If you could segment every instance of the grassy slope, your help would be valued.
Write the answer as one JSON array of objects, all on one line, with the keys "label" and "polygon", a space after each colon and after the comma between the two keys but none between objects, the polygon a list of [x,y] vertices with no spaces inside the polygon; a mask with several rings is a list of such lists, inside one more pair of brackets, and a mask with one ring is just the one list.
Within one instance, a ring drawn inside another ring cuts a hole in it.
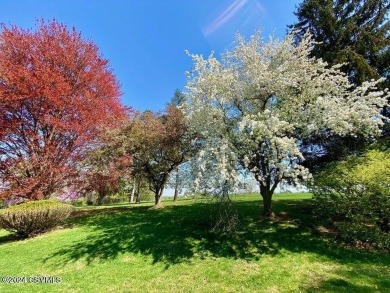
[{"label": "grassy slope", "polygon": [[116,207],[111,209],[99,209],[99,213],[86,217],[81,217],[71,220],[68,227],[24,241],[12,241],[7,233],[0,229],[0,276],[12,275],[25,276],[47,275],[63,277],[61,284],[0,284],[0,292],[333,292],[390,292],[390,257],[372,253],[349,250],[333,244],[311,230],[312,221],[307,212],[308,195],[284,195],[275,197],[274,208],[277,213],[286,212],[285,219],[273,222],[260,219],[260,203],[257,196],[235,197],[236,206],[241,216],[240,230],[233,236],[217,237],[208,231],[211,205],[202,201],[184,200],[174,204],[166,203],[166,209],[148,210],[149,204]]}]

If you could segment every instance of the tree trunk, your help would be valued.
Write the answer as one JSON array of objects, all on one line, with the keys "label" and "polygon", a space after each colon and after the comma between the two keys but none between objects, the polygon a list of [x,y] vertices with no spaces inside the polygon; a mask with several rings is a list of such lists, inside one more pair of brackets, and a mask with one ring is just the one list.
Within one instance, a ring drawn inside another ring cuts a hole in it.
[{"label": "tree trunk", "polygon": [[98,193],[97,201],[97,205],[102,205],[103,203],[103,199],[105,196],[106,195],[104,191],[103,190],[99,190]]},{"label": "tree trunk", "polygon": [[173,200],[174,202],[178,200],[179,190],[179,173],[178,169],[176,169],[175,180],[174,196]]},{"label": "tree trunk", "polygon": [[139,181],[137,187],[136,199],[136,203],[140,203],[141,193],[140,195],[141,189],[141,181]]},{"label": "tree trunk", "polygon": [[178,190],[178,186],[176,184],[174,192],[174,196],[173,200],[174,202],[178,200],[178,194],[179,194]]},{"label": "tree trunk", "polygon": [[134,179],[133,183],[130,196],[130,200],[129,198],[130,203],[134,203],[134,198],[136,186],[136,182]]},{"label": "tree trunk", "polygon": [[263,201],[263,217],[267,218],[271,218],[275,215],[274,214],[272,211],[272,198],[273,192],[267,188],[265,187],[260,187],[261,191],[260,191]]},{"label": "tree trunk", "polygon": [[161,196],[158,194],[156,194],[155,197],[155,206],[159,206],[161,203]]},{"label": "tree trunk", "polygon": [[161,206],[161,202],[163,190],[162,188],[161,190],[157,190],[155,194],[155,205],[153,206],[157,207]]}]

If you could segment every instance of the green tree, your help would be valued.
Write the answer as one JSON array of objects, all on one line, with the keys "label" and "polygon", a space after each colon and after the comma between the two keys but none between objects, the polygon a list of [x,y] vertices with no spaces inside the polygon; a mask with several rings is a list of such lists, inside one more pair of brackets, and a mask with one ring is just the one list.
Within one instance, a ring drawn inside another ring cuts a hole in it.
[{"label": "green tree", "polygon": [[140,186],[142,179],[147,180],[150,190],[154,193],[156,206],[160,206],[162,193],[168,181],[170,175],[178,166],[189,158],[194,150],[194,138],[184,120],[184,115],[180,109],[169,105],[164,113],[155,113],[150,111],[146,111],[140,114],[136,114],[132,119],[124,123],[121,128],[108,133],[102,138],[103,142],[103,146],[95,150],[93,155],[107,161],[126,156],[130,157],[131,163],[129,167],[137,186],[137,194],[139,194]]},{"label": "green tree", "polygon": [[176,89],[174,93],[174,95],[171,100],[168,104],[169,105],[175,107],[183,106],[186,100],[186,98],[182,91]]},{"label": "green tree", "polygon": [[390,54],[389,50],[390,40],[390,36],[389,32],[390,24],[388,19],[390,6],[390,0],[305,0],[299,5],[295,14],[298,18],[298,22],[290,26],[291,29],[299,30],[296,40],[300,41],[308,29],[317,43],[313,47],[312,55],[318,58],[321,58],[332,65],[336,64],[345,63],[341,69],[347,74],[351,82],[356,85],[360,85],[365,81],[377,78],[381,76],[387,78],[386,86],[388,87],[389,83],[389,76]]},{"label": "green tree", "polygon": [[[307,30],[311,33],[315,41],[311,55],[317,58],[321,58],[330,65],[343,64],[341,69],[348,77],[354,87],[361,85],[366,81],[383,77],[387,79],[378,86],[390,88],[390,77],[389,73],[390,57],[389,45],[390,45],[389,23],[388,19],[390,4],[390,0],[304,0],[297,8],[295,14],[299,20],[289,28],[296,30],[295,41],[299,43]],[[362,153],[360,149],[372,141],[360,136],[349,136],[341,137],[337,135],[330,137],[321,135],[321,134],[302,141],[303,151],[306,158],[305,164],[310,170],[315,170],[324,164],[345,158],[349,155]],[[388,106],[383,106],[383,114],[390,118],[390,110]],[[389,124],[385,124],[384,134],[389,133]]]}]

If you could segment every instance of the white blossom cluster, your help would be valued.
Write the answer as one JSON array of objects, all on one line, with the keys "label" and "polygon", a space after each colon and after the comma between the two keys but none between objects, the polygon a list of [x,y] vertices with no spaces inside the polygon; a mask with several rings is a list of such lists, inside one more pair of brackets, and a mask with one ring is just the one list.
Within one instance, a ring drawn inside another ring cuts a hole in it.
[{"label": "white blossom cluster", "polygon": [[197,176],[194,182],[194,188],[197,189],[201,188],[210,190],[228,184],[233,186],[237,182],[238,175],[236,163],[238,160],[237,156],[229,142],[227,140],[208,140],[204,142],[203,148],[199,153],[196,159],[196,164],[192,167],[197,171]]},{"label": "white blossom cluster", "polygon": [[237,169],[239,165],[253,173],[259,183],[272,191],[281,180],[297,183],[310,177],[309,171],[300,164],[304,159],[299,149],[299,141],[320,132],[342,135],[361,135],[372,136],[378,134],[385,118],[379,113],[389,97],[388,91],[380,91],[375,87],[382,80],[367,82],[353,90],[348,78],[339,70],[340,66],[329,67],[323,60],[310,57],[313,43],[311,36],[307,33],[299,45],[294,45],[292,32],[282,41],[271,39],[266,44],[260,37],[259,33],[247,40],[238,35],[236,45],[233,50],[224,54],[220,61],[212,54],[206,59],[201,55],[190,55],[194,63],[194,69],[188,73],[187,102],[184,107],[188,121],[203,139],[203,150],[199,156],[198,160],[202,176],[206,171],[215,173],[223,180],[234,181],[237,175]]},{"label": "white blossom cluster", "polygon": [[303,156],[298,148],[297,139],[292,136],[294,128],[293,124],[279,119],[277,113],[273,114],[268,108],[263,113],[247,115],[238,123],[239,129],[238,135],[241,141],[241,146],[238,152],[242,154],[244,158],[243,163],[244,167],[251,171],[263,185],[267,184],[268,177],[272,184],[277,184],[283,180],[288,180],[298,185],[298,178],[305,180],[311,177],[307,169],[298,164],[304,160]]}]

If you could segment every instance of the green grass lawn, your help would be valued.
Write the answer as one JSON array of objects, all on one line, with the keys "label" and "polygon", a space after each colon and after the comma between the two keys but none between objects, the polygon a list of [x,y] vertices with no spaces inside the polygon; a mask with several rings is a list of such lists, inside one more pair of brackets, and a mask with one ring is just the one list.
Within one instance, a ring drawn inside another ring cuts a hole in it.
[{"label": "green grass lawn", "polygon": [[58,284],[0,284],[0,292],[390,292],[390,256],[372,252],[364,252],[341,247],[316,231],[310,213],[310,194],[289,195],[275,196],[274,211],[281,216],[274,221],[260,219],[261,205],[259,195],[247,196],[232,196],[241,219],[238,231],[232,236],[218,236],[210,232],[210,212],[214,207],[205,200],[183,200],[176,203],[165,202],[165,209],[150,210],[151,203],[93,208],[78,208],[85,215],[70,219],[65,227],[28,240],[16,241],[4,230],[0,230],[0,276],[61,276],[62,282]]}]

